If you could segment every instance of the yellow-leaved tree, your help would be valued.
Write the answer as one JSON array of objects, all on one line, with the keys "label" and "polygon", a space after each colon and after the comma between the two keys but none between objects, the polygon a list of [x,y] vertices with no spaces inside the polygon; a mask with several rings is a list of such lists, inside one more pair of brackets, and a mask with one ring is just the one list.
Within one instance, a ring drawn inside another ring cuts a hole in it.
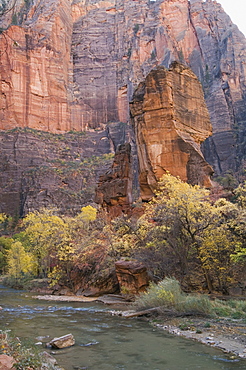
[{"label": "yellow-leaved tree", "polygon": [[73,289],[73,282],[71,278],[71,272],[86,240],[90,239],[90,223],[96,220],[97,210],[91,206],[87,206],[82,208],[80,213],[74,217],[62,217],[58,215],[56,210],[46,209],[30,213],[24,218],[23,223],[25,229],[22,235],[26,241],[27,250],[34,255],[38,268],[38,276],[49,277],[51,285],[62,282]]},{"label": "yellow-leaved tree", "polygon": [[52,268],[56,265],[59,260],[67,262],[71,257],[74,251],[71,245],[71,238],[69,226],[65,219],[62,218],[57,215],[54,210],[46,209],[30,213],[24,218],[23,223],[25,227],[25,235],[28,241],[29,250],[35,257],[38,268],[38,275],[46,277],[50,273]]},{"label": "yellow-leaved tree", "polygon": [[21,277],[24,274],[36,274],[37,265],[34,259],[34,256],[30,253],[26,252],[22,244],[18,241],[14,241],[11,246],[7,253],[8,270],[8,274],[13,277],[17,279]]},{"label": "yellow-leaved tree", "polygon": [[198,186],[193,186],[183,181],[166,173],[161,179],[158,190],[152,202],[147,208],[146,213],[140,221],[144,223],[149,228],[147,242],[152,245],[162,246],[165,250],[171,250],[180,266],[181,279],[185,279],[188,284],[191,284],[190,278],[194,273],[194,268],[204,276],[208,289],[212,291],[215,283],[217,289],[226,292],[230,281],[231,255],[235,249],[235,242],[229,226],[232,218],[237,216],[237,207],[230,203],[224,200],[216,204],[212,204],[209,198],[209,191]]},{"label": "yellow-leaved tree", "polygon": [[89,205],[81,208],[81,213],[77,215],[77,218],[81,218],[84,222],[88,222],[95,221],[97,216],[97,209]]},{"label": "yellow-leaved tree", "polygon": [[236,247],[235,253],[232,256],[233,260],[238,261],[239,261],[243,264],[246,265],[246,180],[244,183],[239,185],[235,192],[237,204],[239,209],[239,213],[237,218],[234,222],[230,223],[234,233],[237,237],[238,241]]}]

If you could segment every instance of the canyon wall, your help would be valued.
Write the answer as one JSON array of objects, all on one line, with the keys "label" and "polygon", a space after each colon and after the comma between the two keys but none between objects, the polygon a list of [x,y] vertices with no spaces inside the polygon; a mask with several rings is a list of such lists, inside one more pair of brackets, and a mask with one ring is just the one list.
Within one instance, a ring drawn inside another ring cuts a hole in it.
[{"label": "canyon wall", "polygon": [[133,173],[133,160],[131,151],[131,147],[130,143],[119,145],[116,151],[114,161],[111,169],[106,172],[106,174],[100,176],[98,185],[96,191],[95,201],[102,206],[103,209],[108,213],[109,217],[114,218],[122,215],[122,213],[129,213],[132,203],[132,195]]},{"label": "canyon wall", "polygon": [[175,60],[190,66],[202,84],[213,127],[213,136],[204,143],[203,149],[206,159],[212,164],[216,174],[225,174],[229,169],[242,173],[245,159],[245,134],[246,112],[245,90],[246,42],[245,38],[216,1],[189,0],[165,0],[153,2],[145,0],[121,0],[92,2],[76,0],[73,4],[74,24],[72,42],[72,50],[74,70],[74,87],[75,99],[72,106],[73,117],[80,117],[80,127],[99,127],[108,120],[120,120],[124,122],[128,120],[128,103],[132,98],[134,90],[154,66],[161,65],[168,67]]}]

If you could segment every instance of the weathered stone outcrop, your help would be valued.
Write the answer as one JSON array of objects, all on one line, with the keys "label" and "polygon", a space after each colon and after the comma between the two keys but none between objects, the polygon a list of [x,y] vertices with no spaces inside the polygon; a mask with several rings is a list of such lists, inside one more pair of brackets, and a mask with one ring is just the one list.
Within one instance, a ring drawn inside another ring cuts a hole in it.
[{"label": "weathered stone outcrop", "polygon": [[110,217],[114,218],[120,215],[125,212],[128,212],[130,207],[132,203],[132,185],[133,181],[132,172],[132,164],[131,145],[128,143],[126,144],[119,145],[118,149],[117,149],[112,167],[105,175],[100,176],[98,185],[96,191],[96,196],[95,201],[101,205],[109,214]]},{"label": "weathered stone outcrop", "polygon": [[139,162],[139,179],[142,198],[146,200],[153,196],[153,192],[159,179],[164,174],[168,172],[175,176],[179,176],[183,181],[204,186],[211,186],[210,177],[213,171],[210,165],[206,162],[200,149],[200,144],[213,133],[201,85],[193,72],[188,68],[178,63],[174,62],[169,70],[160,66],[150,72],[143,83],[141,83],[135,92],[130,106],[135,130]]},{"label": "weathered stone outcrop", "polygon": [[0,370],[9,370],[14,368],[15,361],[13,357],[12,356],[4,355],[6,354],[1,354],[0,357]]},{"label": "weathered stone outcrop", "polygon": [[116,274],[119,282],[121,293],[133,294],[137,294],[146,290],[149,284],[150,279],[149,278],[146,266],[140,262],[120,260],[115,263]]}]

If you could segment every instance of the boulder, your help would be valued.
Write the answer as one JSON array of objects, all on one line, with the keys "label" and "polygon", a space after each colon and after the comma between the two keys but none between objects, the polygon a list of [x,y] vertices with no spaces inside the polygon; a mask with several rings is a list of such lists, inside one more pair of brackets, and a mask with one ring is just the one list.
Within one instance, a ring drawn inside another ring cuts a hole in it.
[{"label": "boulder", "polygon": [[83,269],[81,270],[78,269],[73,271],[71,274],[71,278],[74,284],[74,291],[76,295],[81,295],[87,297],[97,297],[106,294],[113,294],[119,292],[119,285],[117,277],[115,272],[112,267],[112,271],[108,271],[105,275],[96,281],[92,280],[88,276]]},{"label": "boulder", "polygon": [[57,338],[52,339],[47,345],[48,346],[52,346],[54,348],[58,349],[70,347],[74,345],[75,343],[75,342],[74,338],[72,334],[68,334]]},{"label": "boulder", "polygon": [[45,351],[40,354],[42,362],[41,369],[42,370],[51,370],[49,369],[56,370],[65,370],[65,369],[61,367],[57,364],[57,360],[47,352]]},{"label": "boulder", "polygon": [[12,356],[4,355],[6,354],[1,354],[0,357],[0,370],[6,370],[13,369],[13,366],[15,362],[14,358]]},{"label": "boulder", "polygon": [[47,366],[45,365],[52,366],[57,365],[57,361],[52,355],[51,356],[48,352],[44,351],[41,353],[41,357],[43,366]]},{"label": "boulder", "polygon": [[149,284],[149,278],[146,266],[140,262],[120,260],[115,263],[116,274],[119,282],[121,293],[132,294],[137,294],[141,292],[145,291]]}]

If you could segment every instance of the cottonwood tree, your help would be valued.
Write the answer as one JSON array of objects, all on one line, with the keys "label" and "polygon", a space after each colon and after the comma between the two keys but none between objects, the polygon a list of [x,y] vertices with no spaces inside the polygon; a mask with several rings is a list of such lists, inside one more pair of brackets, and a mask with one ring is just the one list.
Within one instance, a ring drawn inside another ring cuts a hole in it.
[{"label": "cottonwood tree", "polygon": [[213,291],[213,280],[216,281],[217,288],[225,292],[230,279],[230,272],[228,269],[231,262],[231,255],[235,249],[235,243],[229,226],[231,219],[237,215],[237,207],[224,200],[220,203],[212,204],[209,198],[209,191],[198,186],[193,186],[183,182],[179,179],[168,174],[163,176],[159,184],[159,188],[152,202],[148,207],[144,219],[149,221],[149,229],[148,234],[153,243],[162,244],[164,248],[169,248],[178,261],[180,266],[181,278],[186,280],[189,285],[190,270],[193,262],[204,276],[209,290]]},{"label": "cottonwood tree", "polygon": [[69,227],[65,220],[56,214],[54,210],[44,209],[44,210],[30,213],[24,218],[23,223],[25,229],[24,233],[29,245],[29,250],[35,257],[38,268],[38,275],[46,277],[51,270],[52,266],[56,265],[56,260],[60,260],[67,261],[68,257],[74,252],[71,246],[71,237]]},{"label": "cottonwood tree", "polygon": [[14,241],[11,246],[7,253],[8,271],[8,275],[13,276],[16,280],[19,278],[24,274],[35,274],[36,272],[36,264],[32,254],[25,251],[25,250],[22,244],[18,241]]},{"label": "cottonwood tree", "polygon": [[68,284],[72,289],[73,285],[71,277],[71,273],[81,252],[81,248],[84,241],[92,238],[88,225],[96,219],[97,210],[91,206],[87,206],[82,208],[80,213],[74,217],[60,217],[55,209],[46,209],[29,213],[23,220],[24,231],[16,237],[23,242],[27,251],[34,256],[37,266],[37,273],[39,277],[49,277],[53,285],[62,280]]}]

